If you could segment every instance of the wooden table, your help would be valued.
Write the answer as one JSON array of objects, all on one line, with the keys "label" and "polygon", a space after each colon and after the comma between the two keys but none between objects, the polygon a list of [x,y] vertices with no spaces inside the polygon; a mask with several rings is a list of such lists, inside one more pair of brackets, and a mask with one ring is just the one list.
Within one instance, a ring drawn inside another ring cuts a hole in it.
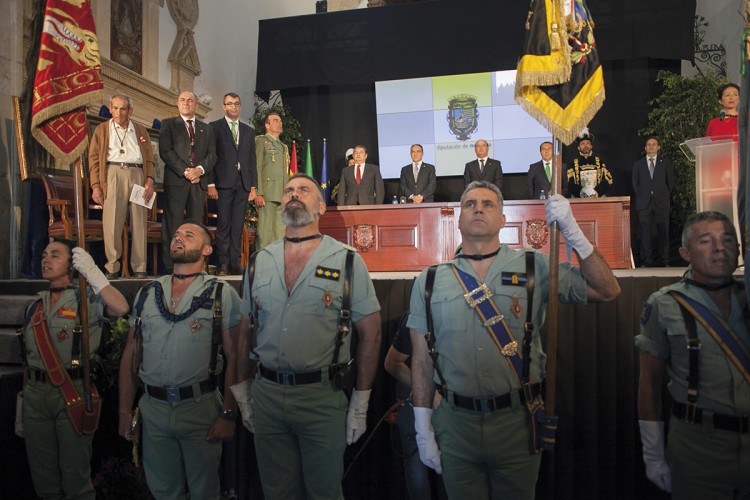
[{"label": "wooden table", "polygon": [[[451,258],[461,240],[458,224],[460,213],[460,203],[443,203],[329,207],[319,223],[321,232],[359,249],[370,271],[416,271]],[[610,197],[598,199],[570,199],[574,215],[586,237],[595,245],[613,269],[632,269],[630,234],[630,197]],[[534,247],[545,253],[549,253],[549,246],[543,200],[506,200],[503,209],[507,223],[500,231],[500,241],[515,249]],[[560,260],[567,260],[564,243],[560,250]]]}]

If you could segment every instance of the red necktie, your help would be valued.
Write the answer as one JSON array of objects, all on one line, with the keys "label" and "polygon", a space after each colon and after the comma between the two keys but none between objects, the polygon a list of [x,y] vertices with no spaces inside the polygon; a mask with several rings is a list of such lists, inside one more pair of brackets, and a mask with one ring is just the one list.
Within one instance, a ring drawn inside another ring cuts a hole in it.
[{"label": "red necktie", "polygon": [[195,140],[195,136],[193,124],[193,120],[187,120],[189,137],[190,137],[191,157],[190,162],[191,160],[191,166],[195,165],[195,149],[194,144]]},{"label": "red necktie", "polygon": [[356,166],[356,177],[355,175],[356,182],[358,185],[361,184],[361,166],[362,165],[358,164]]}]

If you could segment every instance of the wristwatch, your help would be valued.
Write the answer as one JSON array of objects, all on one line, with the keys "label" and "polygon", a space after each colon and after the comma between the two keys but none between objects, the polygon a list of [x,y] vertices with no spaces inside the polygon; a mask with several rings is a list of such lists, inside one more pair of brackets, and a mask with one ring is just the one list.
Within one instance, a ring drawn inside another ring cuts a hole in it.
[{"label": "wristwatch", "polygon": [[234,421],[235,419],[235,411],[230,409],[226,409],[221,412],[219,416],[223,419],[224,419],[228,421]]}]

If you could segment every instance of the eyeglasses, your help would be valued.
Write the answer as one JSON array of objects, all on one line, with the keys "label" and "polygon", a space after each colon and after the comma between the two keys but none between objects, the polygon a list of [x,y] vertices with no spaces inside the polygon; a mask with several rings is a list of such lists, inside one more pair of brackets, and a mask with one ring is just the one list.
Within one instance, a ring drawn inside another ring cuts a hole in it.
[{"label": "eyeglasses", "polygon": [[238,100],[238,102],[227,102],[223,103],[224,106],[229,107],[237,107],[241,106],[241,104]]}]

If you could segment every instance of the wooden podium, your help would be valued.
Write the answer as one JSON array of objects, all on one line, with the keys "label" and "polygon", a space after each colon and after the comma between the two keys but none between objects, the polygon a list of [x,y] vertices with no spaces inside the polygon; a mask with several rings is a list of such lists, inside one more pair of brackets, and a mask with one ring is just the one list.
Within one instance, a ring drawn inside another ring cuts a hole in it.
[{"label": "wooden podium", "polygon": [[[459,202],[441,203],[329,207],[319,223],[321,232],[358,249],[370,271],[419,271],[430,265],[450,260],[461,240],[458,224],[461,209]],[[595,199],[570,199],[575,218],[586,236],[602,254],[612,269],[632,269],[630,233],[630,197],[610,197]],[[503,207],[507,225],[499,231],[501,242],[514,249],[537,247],[540,252],[549,253],[549,237],[544,235],[546,230],[544,200],[506,200]],[[563,242],[560,252],[561,261],[567,259]],[[542,244],[531,244],[537,240]]]}]

